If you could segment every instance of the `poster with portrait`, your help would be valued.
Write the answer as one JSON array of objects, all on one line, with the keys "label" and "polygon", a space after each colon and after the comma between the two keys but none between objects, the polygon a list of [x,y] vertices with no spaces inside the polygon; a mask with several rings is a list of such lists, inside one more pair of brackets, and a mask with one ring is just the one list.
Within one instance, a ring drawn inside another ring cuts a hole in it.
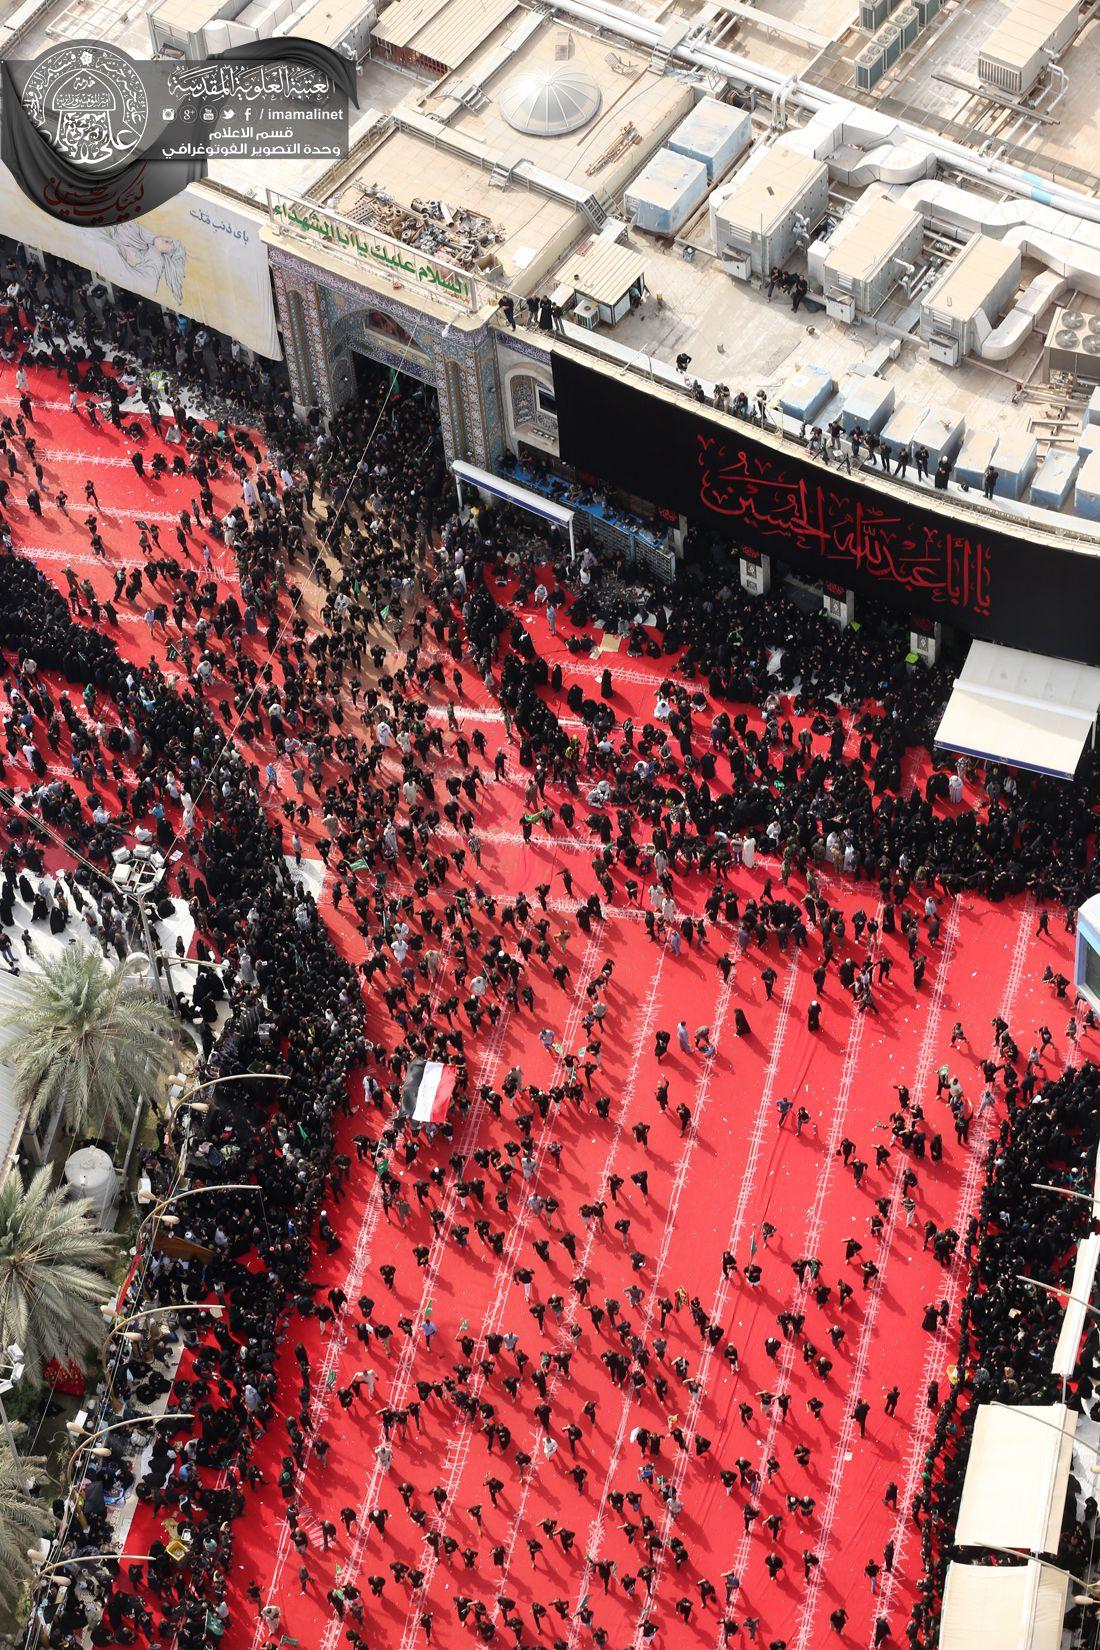
[{"label": "poster with portrait", "polygon": [[234,201],[231,205],[212,187],[197,184],[137,220],[95,228],[76,227],[45,214],[28,200],[5,167],[0,164],[0,221],[7,236],[66,260],[118,286],[229,335],[267,359],[281,356],[266,249],[259,236],[265,218],[259,206],[253,211]]}]

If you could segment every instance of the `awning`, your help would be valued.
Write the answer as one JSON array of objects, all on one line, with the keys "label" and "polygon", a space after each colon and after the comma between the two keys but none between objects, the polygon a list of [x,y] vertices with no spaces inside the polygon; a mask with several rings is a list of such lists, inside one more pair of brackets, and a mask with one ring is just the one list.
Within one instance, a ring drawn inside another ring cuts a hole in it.
[{"label": "awning", "polygon": [[1071,1378],[1076,1368],[1081,1342],[1085,1329],[1100,1253],[1100,1236],[1090,1235],[1078,1244],[1075,1266],[1064,1317],[1052,1365],[1052,1373],[1065,1379]]},{"label": "awning", "polygon": [[613,308],[644,279],[648,261],[646,257],[629,247],[605,240],[596,239],[564,266],[560,274],[560,281],[594,302]]},{"label": "awning", "polygon": [[936,735],[936,743],[958,752],[1068,779],[1073,777],[1100,707],[1100,668],[974,640]]},{"label": "awning", "polygon": [[457,459],[451,466],[457,479],[510,502],[523,509],[570,531],[574,516],[574,511],[516,483]]},{"label": "awning", "polygon": [[1058,1650],[1065,1616],[1069,1576],[1051,1566],[1033,1560],[1025,1566],[973,1566],[952,1562],[948,1566],[939,1631],[939,1650]]},{"label": "awning", "polygon": [[985,1403],[978,1408],[955,1532],[956,1546],[1007,1548],[1024,1552],[1044,1553],[1057,1551],[1065,1505],[1077,1416],[1062,1404],[1042,1406],[1010,1406]]},{"label": "awning", "polygon": [[408,1068],[402,1091],[401,1109],[410,1120],[419,1124],[440,1123],[445,1119],[455,1087],[456,1072],[454,1067],[436,1061],[416,1060]]}]

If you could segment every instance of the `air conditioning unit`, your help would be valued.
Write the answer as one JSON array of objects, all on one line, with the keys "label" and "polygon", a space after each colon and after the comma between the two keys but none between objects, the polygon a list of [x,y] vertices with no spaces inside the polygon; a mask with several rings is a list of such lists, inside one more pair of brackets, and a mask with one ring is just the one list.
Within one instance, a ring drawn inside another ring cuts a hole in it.
[{"label": "air conditioning unit", "polygon": [[905,50],[915,42],[920,27],[916,10],[912,5],[904,5],[895,13],[894,22],[901,32],[902,49]]},{"label": "air conditioning unit", "polygon": [[913,5],[918,17],[920,29],[926,28],[939,13],[941,0],[913,0]]},{"label": "air conditioning unit", "polygon": [[869,33],[875,33],[886,20],[890,12],[890,0],[860,0],[859,11],[859,28]]},{"label": "air conditioning unit", "polygon": [[572,312],[572,320],[579,326],[592,330],[597,327],[599,319],[599,307],[588,298],[582,298],[577,301]]},{"label": "air conditioning unit", "polygon": [[879,36],[884,50],[885,64],[887,69],[893,66],[901,55],[902,45],[901,31],[896,24],[892,23],[882,29]]},{"label": "air conditioning unit", "polygon": [[833,319],[846,324],[852,324],[856,316],[855,298],[852,294],[833,291],[825,291],[825,306],[827,314]]},{"label": "air conditioning unit", "polygon": [[727,248],[722,260],[724,269],[735,279],[748,282],[751,276],[751,254],[747,251],[743,251],[733,248]]},{"label": "air conditioning unit", "polygon": [[959,364],[961,353],[960,343],[958,339],[948,335],[938,334],[933,334],[929,341],[928,348],[930,358],[942,365],[953,367]]},{"label": "air conditioning unit", "polygon": [[857,55],[855,62],[857,88],[864,91],[871,91],[885,72],[885,57],[882,42],[873,42]]}]

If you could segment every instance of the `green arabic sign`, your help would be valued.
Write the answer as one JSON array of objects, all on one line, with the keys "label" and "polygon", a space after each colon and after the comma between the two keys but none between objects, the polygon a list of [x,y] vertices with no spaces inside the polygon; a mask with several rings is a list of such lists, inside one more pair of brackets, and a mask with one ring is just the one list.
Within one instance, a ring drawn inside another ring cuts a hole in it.
[{"label": "green arabic sign", "polygon": [[474,283],[464,272],[449,263],[406,246],[381,232],[365,229],[340,216],[308,203],[268,191],[269,206],[273,220],[319,240],[378,271],[431,292],[436,296],[470,311],[477,306]]}]

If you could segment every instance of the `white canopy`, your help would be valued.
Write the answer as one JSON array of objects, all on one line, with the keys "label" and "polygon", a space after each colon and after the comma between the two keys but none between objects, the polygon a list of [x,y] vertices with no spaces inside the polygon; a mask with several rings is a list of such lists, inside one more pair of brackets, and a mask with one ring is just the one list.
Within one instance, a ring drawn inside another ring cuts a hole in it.
[{"label": "white canopy", "polygon": [[948,1567],[939,1633],[939,1650],[1058,1650],[1065,1613],[1069,1576],[1034,1559],[1025,1566],[971,1566],[953,1562]]},{"label": "white canopy", "polygon": [[1042,1406],[1010,1406],[984,1403],[977,1414],[955,1532],[955,1545],[998,1547],[1036,1553],[1054,1552],[1058,1547],[1078,1416],[1062,1404]]},{"label": "white canopy", "polygon": [[964,754],[1069,779],[1073,777],[1100,707],[1100,668],[974,640],[937,732],[937,743]]},{"label": "white canopy", "polygon": [[1100,1254],[1100,1236],[1090,1235],[1078,1244],[1075,1266],[1064,1317],[1052,1365],[1052,1373],[1065,1379],[1071,1378],[1076,1367],[1082,1336],[1084,1332]]},{"label": "white canopy", "polygon": [[462,483],[466,482],[479,489],[506,500],[567,530],[572,548],[574,511],[551,500],[532,490],[461,460],[455,460],[451,467],[458,483],[459,498],[462,499]]}]

